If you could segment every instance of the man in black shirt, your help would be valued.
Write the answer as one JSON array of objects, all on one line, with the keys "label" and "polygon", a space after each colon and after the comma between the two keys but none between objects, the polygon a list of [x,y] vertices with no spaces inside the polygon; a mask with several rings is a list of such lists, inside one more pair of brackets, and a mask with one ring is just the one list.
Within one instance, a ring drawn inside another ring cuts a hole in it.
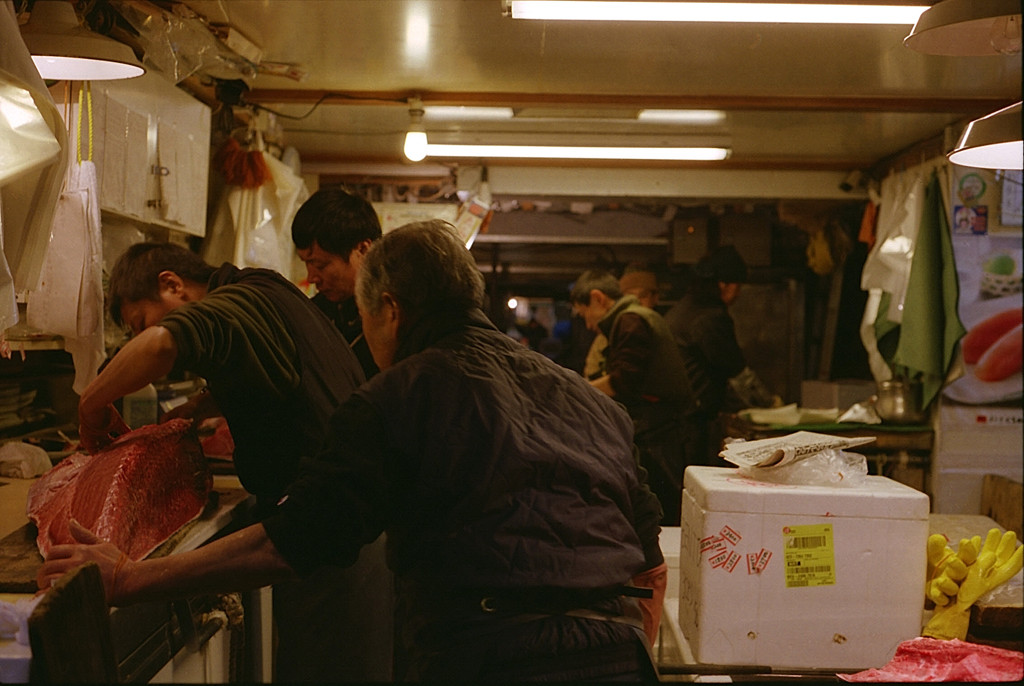
[{"label": "man in black shirt", "polygon": [[376,212],[366,199],[340,188],[324,188],[315,192],[298,210],[292,222],[292,236],[297,254],[307,267],[307,280],[318,288],[313,301],[336,325],[356,354],[367,378],[372,377],[378,370],[362,334],[362,327],[354,298],[355,280],[362,260],[372,243],[381,237],[382,231]]}]

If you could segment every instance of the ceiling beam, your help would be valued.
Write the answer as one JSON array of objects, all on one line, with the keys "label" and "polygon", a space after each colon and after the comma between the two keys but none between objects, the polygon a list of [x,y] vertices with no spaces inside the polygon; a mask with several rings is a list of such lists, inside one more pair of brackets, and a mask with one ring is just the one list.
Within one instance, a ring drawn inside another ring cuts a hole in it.
[{"label": "ceiling beam", "polygon": [[407,107],[409,97],[418,97],[427,105],[495,106],[518,107],[538,106],[587,107],[687,108],[768,111],[934,112],[972,114],[989,112],[1016,102],[1002,97],[983,97],[833,96],[773,96],[679,95],[541,93],[400,91],[345,91],[310,89],[254,89],[243,93],[243,102],[259,105],[317,104],[330,105],[390,105]]}]

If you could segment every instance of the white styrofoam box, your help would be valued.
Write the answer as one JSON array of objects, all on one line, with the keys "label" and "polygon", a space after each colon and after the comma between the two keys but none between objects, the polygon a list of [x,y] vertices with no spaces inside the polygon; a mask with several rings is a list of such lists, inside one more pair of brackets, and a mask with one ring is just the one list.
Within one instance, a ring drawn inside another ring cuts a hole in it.
[{"label": "white styrofoam box", "polygon": [[697,662],[726,665],[760,665],[778,668],[857,670],[885,665],[900,642],[921,634],[929,508],[928,495],[888,478],[870,475],[860,488],[771,484],[741,477],[737,468],[694,467],[685,470],[680,547],[679,623]]}]

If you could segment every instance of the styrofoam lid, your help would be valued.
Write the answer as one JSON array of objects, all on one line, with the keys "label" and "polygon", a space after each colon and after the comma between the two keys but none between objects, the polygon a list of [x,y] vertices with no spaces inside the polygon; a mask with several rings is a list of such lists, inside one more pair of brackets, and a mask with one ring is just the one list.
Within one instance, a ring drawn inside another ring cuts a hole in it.
[{"label": "styrofoam lid", "polygon": [[703,510],[717,512],[725,512],[879,518],[884,519],[927,519],[930,508],[929,496],[913,488],[883,476],[867,476],[864,485],[859,487],[839,487],[796,485],[785,485],[758,481],[742,476],[738,468],[691,466],[684,472],[684,488]]}]

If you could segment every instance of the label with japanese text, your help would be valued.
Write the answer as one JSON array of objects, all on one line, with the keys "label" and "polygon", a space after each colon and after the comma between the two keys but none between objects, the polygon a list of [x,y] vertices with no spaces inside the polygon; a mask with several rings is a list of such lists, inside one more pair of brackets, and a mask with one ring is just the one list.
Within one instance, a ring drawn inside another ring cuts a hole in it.
[{"label": "label with japanese text", "polygon": [[833,528],[831,524],[819,525],[788,526],[782,528],[785,573],[786,588],[836,585],[833,537]]}]

